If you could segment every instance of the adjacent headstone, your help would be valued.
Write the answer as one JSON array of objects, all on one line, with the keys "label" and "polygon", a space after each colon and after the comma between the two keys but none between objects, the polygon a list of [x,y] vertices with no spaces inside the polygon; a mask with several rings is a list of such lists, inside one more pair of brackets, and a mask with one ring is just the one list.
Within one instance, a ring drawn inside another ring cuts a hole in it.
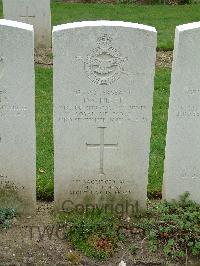
[{"label": "adjacent headstone", "polygon": [[15,208],[20,212],[33,212],[36,200],[36,146],[35,142],[36,137],[35,130],[35,99],[34,90],[35,86],[34,77],[34,39],[33,26],[17,22],[4,20],[0,20],[0,109],[0,207],[10,207]]},{"label": "adjacent headstone", "polygon": [[35,38],[35,47],[38,48],[47,48],[51,47],[51,17],[50,0],[3,0],[3,8],[4,18],[7,19],[22,22],[33,25],[34,26]]},{"label": "adjacent headstone", "polygon": [[191,199],[195,200],[196,202],[200,203],[200,195],[199,191],[200,185],[200,74],[200,23],[191,23],[179,26],[176,29],[173,67],[172,71],[171,90],[169,106],[166,151],[163,191],[163,197],[168,200],[177,199],[186,191],[190,192]]},{"label": "adjacent headstone", "polygon": [[74,208],[78,206],[83,208],[88,204],[105,206],[109,205],[117,210],[127,208],[127,204],[132,204],[130,208],[145,208],[147,193],[147,184],[151,127],[154,71],[156,52],[156,32],[154,28],[142,25],[123,22],[98,21],[88,22],[72,23],[55,27],[53,32],[54,68],[54,132],[55,154],[55,204],[58,209]]}]

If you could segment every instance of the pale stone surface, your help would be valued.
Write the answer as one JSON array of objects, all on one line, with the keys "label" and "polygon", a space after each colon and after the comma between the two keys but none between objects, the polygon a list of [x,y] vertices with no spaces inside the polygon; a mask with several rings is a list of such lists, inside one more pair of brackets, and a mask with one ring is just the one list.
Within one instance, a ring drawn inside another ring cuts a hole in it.
[{"label": "pale stone surface", "polygon": [[20,212],[30,212],[34,210],[36,199],[36,148],[35,141],[36,137],[35,130],[35,99],[34,54],[34,39],[33,26],[26,24],[12,21],[0,20],[0,107],[0,206],[9,207],[15,207]]},{"label": "pale stone surface", "polygon": [[142,25],[122,22],[97,21],[95,22],[84,22],[62,25],[54,27],[53,34],[54,66],[54,131],[55,153],[55,203],[57,208],[61,208],[64,201],[72,201],[66,203],[64,207],[75,207],[76,203],[85,204],[89,203],[108,204],[113,202],[115,207],[120,202],[125,209],[126,200],[136,208],[137,204],[141,208],[145,208],[147,193],[147,182],[151,128],[153,85],[156,50],[156,32],[154,28]]},{"label": "pale stone surface", "polygon": [[47,48],[51,47],[51,17],[50,0],[3,0],[3,8],[4,18],[7,19],[22,22],[33,25],[34,26],[35,38],[35,47],[38,48]]},{"label": "pale stone surface", "polygon": [[166,148],[165,168],[164,172],[163,197],[168,200],[177,199],[186,191],[189,191],[192,199],[199,203],[200,203],[200,155],[200,77],[199,73],[200,69],[200,23],[192,23],[179,26],[176,29],[173,68],[172,72],[171,89],[168,118],[168,126]]}]

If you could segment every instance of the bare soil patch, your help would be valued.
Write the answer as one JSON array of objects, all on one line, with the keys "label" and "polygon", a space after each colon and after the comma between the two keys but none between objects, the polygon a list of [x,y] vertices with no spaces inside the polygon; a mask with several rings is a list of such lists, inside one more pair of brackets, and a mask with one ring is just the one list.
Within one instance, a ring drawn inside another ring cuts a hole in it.
[{"label": "bare soil patch", "polygon": [[165,68],[163,67],[170,68],[172,67],[173,53],[172,51],[159,51],[157,52],[156,67]]},{"label": "bare soil patch", "polygon": [[47,49],[42,49],[42,48],[40,49],[35,49],[35,64],[38,65],[45,67],[52,67],[53,63],[52,49],[51,48]]}]

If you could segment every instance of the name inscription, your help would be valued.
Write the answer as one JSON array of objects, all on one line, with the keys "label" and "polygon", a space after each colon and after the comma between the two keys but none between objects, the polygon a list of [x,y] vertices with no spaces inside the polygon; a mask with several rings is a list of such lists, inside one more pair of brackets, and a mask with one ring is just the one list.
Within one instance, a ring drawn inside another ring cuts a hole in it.
[{"label": "name inscription", "polygon": [[125,121],[136,122],[147,122],[146,109],[146,105],[133,103],[130,102],[130,98],[132,93],[130,90],[124,90],[120,89],[108,90],[104,89],[98,91],[97,89],[91,90],[85,93],[80,90],[74,90],[73,96],[77,104],[65,105],[59,105],[59,114],[58,121],[65,123],[85,121],[99,123],[97,122],[110,123],[121,122]]},{"label": "name inscription", "polygon": [[16,104],[10,104],[8,95],[7,90],[3,89],[1,89],[0,92],[0,117],[4,117],[11,116],[18,117],[22,115],[25,115],[28,110],[28,108],[29,107]]}]

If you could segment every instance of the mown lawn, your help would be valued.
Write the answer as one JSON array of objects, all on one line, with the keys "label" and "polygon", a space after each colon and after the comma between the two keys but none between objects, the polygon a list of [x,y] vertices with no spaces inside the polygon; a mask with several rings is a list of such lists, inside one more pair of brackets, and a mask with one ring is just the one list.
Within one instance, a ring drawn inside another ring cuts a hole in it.
[{"label": "mown lawn", "polygon": [[[174,30],[176,25],[200,20],[200,5],[170,6],[159,5],[149,6],[95,4],[67,4],[57,0],[52,1],[52,21],[54,25],[75,21],[103,19],[130,21],[151,25],[156,27],[158,31],[158,47],[161,49],[173,49]],[[39,198],[48,199],[53,199],[53,147],[52,124],[52,69],[47,69],[36,67],[36,102],[37,136],[37,192]],[[162,184],[163,166],[167,117],[167,110],[169,93],[170,73],[170,69],[157,69],[156,73],[155,82],[153,116],[151,146],[149,177],[149,184],[148,191],[154,194],[161,191]],[[0,15],[2,18],[2,3],[0,0]]]},{"label": "mown lawn", "polygon": [[[68,4],[61,1],[63,0],[53,0],[51,5],[52,13],[52,24],[57,25],[69,22],[88,20],[96,20],[100,19],[113,20],[118,20],[127,21],[146,24],[156,27],[158,34],[158,48],[161,49],[168,50],[173,49],[174,36],[175,28],[178,25],[191,22],[198,21],[200,20],[200,5],[181,5],[177,6],[159,5],[151,5],[145,6],[129,5],[115,4],[117,5],[105,4]],[[0,17],[3,17],[2,6],[2,0],[0,0]]]},{"label": "mown lawn", "polygon": [[53,73],[52,69],[48,69],[36,67],[36,106],[37,140],[37,192],[38,198],[47,199],[53,199],[53,90],[52,85],[53,87],[53,82],[52,77]]},{"label": "mown lawn", "polygon": [[[53,199],[53,151],[52,116],[52,69],[48,69],[37,67],[36,70],[36,104],[37,136],[37,192],[39,198],[48,199]],[[157,69],[155,80],[153,116],[152,129],[151,148],[150,161],[149,176],[149,185],[148,190],[151,194],[155,194],[161,191],[162,184],[163,166],[165,142],[167,115],[168,101],[169,95],[170,73],[170,69]]]},{"label": "mown lawn", "polygon": [[88,4],[67,4],[60,1],[56,1],[54,0],[52,4],[52,11],[53,25],[63,24],[63,23],[76,21],[104,19],[109,20],[118,20],[127,21],[145,24],[150,25],[156,27],[158,34],[158,48],[161,49],[169,50],[173,48],[174,37],[175,27],[178,25],[191,22],[198,21],[200,20],[200,5],[194,5],[172,6],[163,5],[143,6],[130,5]]},{"label": "mown lawn", "polygon": [[169,95],[169,91],[171,75],[171,69],[163,68],[156,70],[154,90],[153,118],[152,123],[151,149],[150,156],[149,178],[149,182],[148,191],[149,193],[154,195],[162,191],[162,184],[163,168],[165,148],[165,144],[167,125],[168,105]]}]

